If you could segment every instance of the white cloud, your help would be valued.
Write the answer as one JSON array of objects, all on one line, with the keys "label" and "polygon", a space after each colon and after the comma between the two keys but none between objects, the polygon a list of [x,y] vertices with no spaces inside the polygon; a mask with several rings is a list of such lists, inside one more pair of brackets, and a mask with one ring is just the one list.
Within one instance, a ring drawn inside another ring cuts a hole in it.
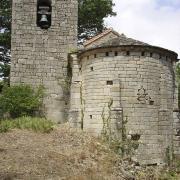
[{"label": "white cloud", "polygon": [[160,46],[174,51],[178,53],[180,58],[180,20],[179,22],[180,16],[180,0],[113,0],[116,5],[113,10],[118,13],[116,17],[111,17],[106,19],[105,22],[109,27],[113,27],[117,32],[123,33],[129,37],[149,43],[153,45]]}]

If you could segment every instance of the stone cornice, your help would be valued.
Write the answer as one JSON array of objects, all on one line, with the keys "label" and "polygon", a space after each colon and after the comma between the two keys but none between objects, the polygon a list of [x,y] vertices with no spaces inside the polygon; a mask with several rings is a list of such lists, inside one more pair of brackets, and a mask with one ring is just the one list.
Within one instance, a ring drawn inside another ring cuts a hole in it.
[{"label": "stone cornice", "polygon": [[172,60],[177,61],[178,61],[178,54],[173,51],[163,48],[155,46],[147,45],[119,45],[115,46],[111,45],[112,46],[95,47],[88,49],[84,49],[79,51],[78,56],[80,58],[87,54],[91,54],[95,52],[98,53],[98,52],[115,51],[127,51],[146,52],[161,54],[163,56],[167,56],[171,58]]}]

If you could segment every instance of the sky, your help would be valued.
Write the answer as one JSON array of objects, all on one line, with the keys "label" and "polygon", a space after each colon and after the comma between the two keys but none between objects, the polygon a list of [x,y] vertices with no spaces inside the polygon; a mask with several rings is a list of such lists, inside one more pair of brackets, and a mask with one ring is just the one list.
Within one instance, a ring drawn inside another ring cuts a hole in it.
[{"label": "sky", "polygon": [[148,43],[152,45],[159,46],[174,51],[178,53],[180,59],[180,0],[112,0],[115,4],[114,10],[118,15],[114,17],[109,17],[105,19],[105,26],[111,27],[115,30],[120,33],[124,33],[128,37]]}]

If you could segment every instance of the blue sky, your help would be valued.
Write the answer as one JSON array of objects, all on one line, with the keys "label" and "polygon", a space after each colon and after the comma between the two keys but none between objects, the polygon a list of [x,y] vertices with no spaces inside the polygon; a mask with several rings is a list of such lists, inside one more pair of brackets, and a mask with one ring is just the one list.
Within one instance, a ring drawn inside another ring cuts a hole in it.
[{"label": "blue sky", "polygon": [[113,0],[116,5],[113,10],[118,13],[116,17],[110,17],[105,20],[105,24],[109,27],[113,27],[117,31],[120,33],[123,33],[129,37],[137,39],[148,43],[154,45],[163,47],[174,51],[178,53],[180,59],[180,0]]},{"label": "blue sky", "polygon": [[176,9],[180,8],[180,0],[157,0],[158,7],[159,6],[170,6]]}]

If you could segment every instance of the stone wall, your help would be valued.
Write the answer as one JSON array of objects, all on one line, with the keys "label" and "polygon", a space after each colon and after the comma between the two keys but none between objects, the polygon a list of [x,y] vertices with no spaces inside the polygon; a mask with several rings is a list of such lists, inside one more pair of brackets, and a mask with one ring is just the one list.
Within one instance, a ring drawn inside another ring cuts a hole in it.
[{"label": "stone wall", "polygon": [[[173,120],[174,118],[173,127],[173,141],[174,157],[176,158],[180,158],[180,112],[178,106],[178,86],[177,81],[174,82],[176,82],[175,86],[176,86],[174,97],[174,105]],[[174,70],[175,72],[176,65],[175,63],[174,66]]]},{"label": "stone wall", "polygon": [[[135,135],[139,135],[139,147],[134,158],[141,162],[143,164],[157,164],[164,163],[167,159],[167,151],[172,151],[173,137],[173,115],[174,93],[175,89],[174,80],[175,80],[173,67],[174,61],[173,57],[163,54],[152,49],[146,52],[145,49],[129,48],[104,48],[87,51],[80,55],[80,63],[75,62],[76,69],[73,73],[73,82],[77,83],[74,87],[72,84],[72,92],[71,96],[73,104],[71,104],[71,110],[76,109],[76,113],[79,115],[76,121],[71,124],[83,124],[83,129],[95,135],[101,134],[103,125],[102,114],[104,109],[105,116],[108,116],[108,103],[112,98],[113,104],[111,108],[111,114],[115,115],[112,119],[111,125],[115,134],[118,130],[118,124],[122,125],[122,119],[129,121],[126,125],[126,131],[128,136],[132,137]],[[83,104],[79,101],[80,93]],[[80,83],[82,89],[78,89]],[[79,111],[83,111],[83,119],[82,117],[82,113]]]},{"label": "stone wall", "polygon": [[45,115],[49,118],[58,122],[63,122],[66,118],[64,112],[68,103],[65,97],[65,91],[67,72],[67,54],[76,48],[77,38],[77,10],[78,5],[77,0],[52,0],[52,23],[51,27],[47,30],[43,30],[37,26],[36,22],[37,0],[13,0],[12,23],[12,55],[11,78],[11,84],[16,84],[23,83],[30,84],[34,86],[37,86],[41,84],[45,87],[46,93],[46,98],[44,99],[45,109]]},{"label": "stone wall", "polygon": [[174,124],[173,129],[174,127],[173,131],[174,130],[173,142],[174,154],[175,158],[180,158],[180,112],[176,112],[176,110],[173,114],[174,118],[174,122],[173,126]]}]

